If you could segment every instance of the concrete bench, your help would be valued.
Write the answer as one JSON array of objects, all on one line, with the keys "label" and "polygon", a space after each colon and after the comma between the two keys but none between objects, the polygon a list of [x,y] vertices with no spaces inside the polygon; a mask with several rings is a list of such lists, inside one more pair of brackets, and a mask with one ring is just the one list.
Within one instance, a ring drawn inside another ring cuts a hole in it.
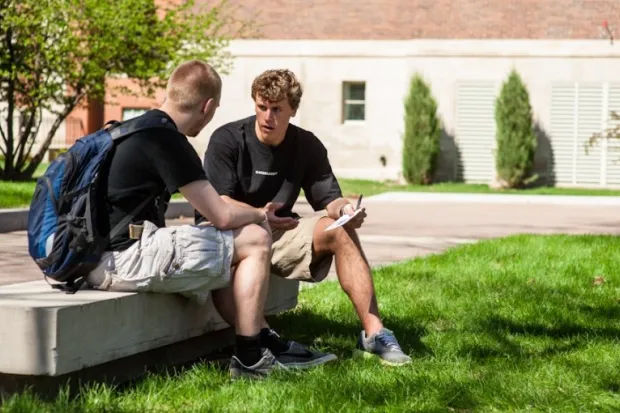
[{"label": "concrete bench", "polygon": [[[197,304],[181,296],[160,294],[116,293],[88,290],[82,290],[72,296],[51,288],[45,280],[0,286],[0,374],[39,376],[59,376],[189,339],[229,327],[221,318],[213,306],[211,299],[204,305]],[[299,283],[273,276],[270,283],[266,314],[271,315],[294,308],[297,303]]]}]

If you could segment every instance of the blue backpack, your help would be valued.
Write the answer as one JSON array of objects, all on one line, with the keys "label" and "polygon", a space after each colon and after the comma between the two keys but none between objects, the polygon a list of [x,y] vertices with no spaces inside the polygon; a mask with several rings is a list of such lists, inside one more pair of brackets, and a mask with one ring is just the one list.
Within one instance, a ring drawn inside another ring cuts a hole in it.
[{"label": "blue backpack", "polygon": [[68,293],[74,293],[82,286],[88,273],[96,267],[110,239],[118,235],[149,202],[153,202],[160,193],[154,192],[113,228],[109,229],[107,194],[107,182],[108,170],[116,143],[139,131],[155,128],[177,129],[167,118],[150,115],[137,117],[124,122],[110,121],[102,129],[79,139],[67,151],[53,161],[42,176],[38,179],[30,205],[27,228],[29,253],[43,273],[45,279],[49,278],[61,283],[50,286]]}]

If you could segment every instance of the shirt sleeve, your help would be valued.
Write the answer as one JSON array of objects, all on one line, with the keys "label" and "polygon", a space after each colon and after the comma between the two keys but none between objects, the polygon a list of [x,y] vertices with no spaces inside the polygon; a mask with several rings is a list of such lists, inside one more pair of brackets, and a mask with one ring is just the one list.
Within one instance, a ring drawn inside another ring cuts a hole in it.
[{"label": "shirt sleeve", "polygon": [[189,142],[186,137],[180,134],[171,135],[169,134],[152,136],[149,140],[147,153],[156,172],[161,178],[170,194],[177,192],[179,188],[197,180],[203,180],[207,179],[201,164],[200,159],[194,148]]},{"label": "shirt sleeve", "polygon": [[238,156],[239,156],[234,138],[230,132],[224,129],[218,129],[213,134],[210,139],[203,161],[204,169],[210,182],[219,194],[225,196],[233,197],[238,184],[238,178],[236,170]]},{"label": "shirt sleeve", "polygon": [[328,157],[327,149],[325,147],[316,136],[312,135],[311,139],[308,140],[308,152],[306,168],[302,185],[306,198],[315,211],[325,209],[328,204],[337,199],[342,197],[342,192],[338,182],[332,170]]}]

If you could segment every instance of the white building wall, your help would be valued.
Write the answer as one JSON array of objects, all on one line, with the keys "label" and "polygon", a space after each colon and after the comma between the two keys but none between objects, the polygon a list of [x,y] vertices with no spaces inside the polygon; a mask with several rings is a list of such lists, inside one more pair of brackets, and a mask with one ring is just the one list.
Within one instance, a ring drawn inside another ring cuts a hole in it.
[{"label": "white building wall", "polygon": [[[235,57],[233,71],[225,76],[221,105],[213,121],[194,142],[198,151],[202,156],[213,130],[224,123],[253,114],[253,106],[250,94],[251,81],[262,71],[271,68],[288,68],[298,75],[304,86],[304,94],[298,115],[292,122],[314,132],[328,148],[331,161],[338,176],[377,179],[398,179],[400,174],[403,125],[403,101],[408,89],[410,77],[416,72],[422,73],[431,86],[446,133],[441,146],[447,151],[461,143],[456,128],[458,84],[476,81],[493,85],[497,93],[513,66],[519,72],[528,87],[535,120],[548,135],[551,124],[551,91],[554,84],[575,82],[601,85],[606,82],[620,84],[620,46],[606,41],[464,40],[348,41],[308,41],[240,40],[232,42],[230,50]],[[366,81],[366,121],[342,123],[342,85],[343,81]],[[442,179],[455,178],[457,161],[454,154],[444,153],[442,161]],[[544,173],[551,156],[543,151],[538,156],[537,162]],[[473,161],[470,155],[459,161],[465,171]],[[383,155],[388,160],[384,167],[378,159]],[[494,176],[489,176],[484,182],[491,182]],[[470,103],[460,102],[461,107]]]}]

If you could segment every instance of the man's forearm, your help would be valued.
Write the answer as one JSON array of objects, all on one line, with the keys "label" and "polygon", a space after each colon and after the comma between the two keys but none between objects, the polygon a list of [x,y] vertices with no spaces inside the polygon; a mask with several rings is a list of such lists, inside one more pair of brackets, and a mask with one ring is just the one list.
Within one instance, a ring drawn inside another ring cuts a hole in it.
[{"label": "man's forearm", "polygon": [[[264,211],[258,208],[255,208],[249,205],[232,199],[226,196],[219,196],[228,206],[230,215],[229,218],[229,227],[236,228],[252,223],[263,223],[266,219],[266,215]],[[257,213],[260,217],[260,222],[256,221]]]},{"label": "man's forearm", "polygon": [[235,211],[235,213],[239,215],[238,219],[233,217],[233,221],[243,220],[243,215],[257,211],[257,210],[265,214],[265,219],[258,224],[262,226],[266,229],[271,232],[267,218],[266,212],[259,208],[254,208],[254,207],[243,202],[238,201],[229,197],[225,195],[221,195],[220,198],[227,204],[231,207],[231,210]]},{"label": "man's forearm", "polygon": [[213,225],[219,229],[235,229],[250,224],[260,224],[267,220],[267,213],[262,209],[237,206],[223,201],[209,182],[203,179],[194,181],[179,188],[179,192],[184,196],[193,207]]},{"label": "man's forearm", "polygon": [[341,215],[340,212],[342,208],[346,205],[350,204],[350,202],[345,198],[337,198],[337,199],[328,204],[326,208],[327,213],[329,217],[335,220],[339,219]]},{"label": "man's forearm", "polygon": [[219,197],[226,202],[240,207],[250,208],[254,209],[253,207],[248,204],[247,204],[224,195],[223,195]]},{"label": "man's forearm", "polygon": [[237,205],[231,203],[228,205],[229,209],[229,219],[226,227],[229,229],[234,229],[251,224],[260,224],[266,221],[267,219],[266,213],[260,209],[256,208]]},{"label": "man's forearm", "polygon": [[[329,217],[335,220],[339,219],[341,215],[340,213],[343,206],[351,204],[346,198],[341,197],[333,201],[326,206],[326,211]],[[251,206],[243,202],[234,199],[224,195],[220,197],[226,202],[233,205],[244,208],[248,208],[255,209]]]}]

